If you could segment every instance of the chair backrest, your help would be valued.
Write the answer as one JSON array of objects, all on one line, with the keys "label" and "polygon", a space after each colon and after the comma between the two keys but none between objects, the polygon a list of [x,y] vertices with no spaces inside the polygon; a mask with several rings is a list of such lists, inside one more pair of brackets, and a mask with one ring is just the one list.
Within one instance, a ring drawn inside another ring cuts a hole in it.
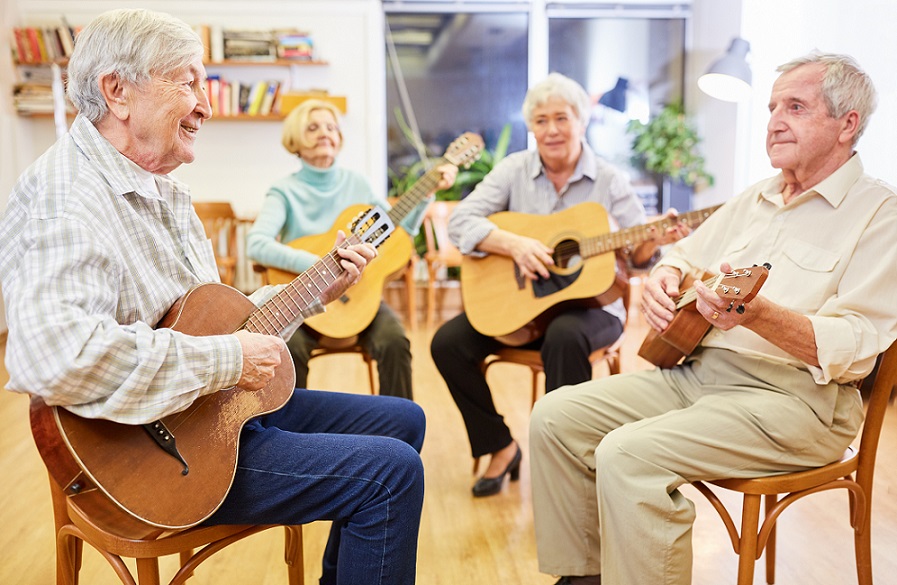
[{"label": "chair backrest", "polygon": [[194,209],[202,222],[207,236],[211,239],[222,283],[234,286],[238,259],[238,250],[237,229],[239,221],[230,202],[194,202]]},{"label": "chair backrest", "polygon": [[458,202],[454,201],[435,201],[428,207],[424,219],[423,224],[428,256],[439,256],[447,265],[452,266],[460,265],[461,253],[452,243],[448,235],[448,221]]},{"label": "chair backrest", "polygon": [[894,342],[886,351],[879,356],[877,368],[867,405],[865,419],[860,439],[856,481],[871,493],[873,472],[879,442],[885,414],[888,409],[889,402],[893,388],[897,385],[897,342]]}]

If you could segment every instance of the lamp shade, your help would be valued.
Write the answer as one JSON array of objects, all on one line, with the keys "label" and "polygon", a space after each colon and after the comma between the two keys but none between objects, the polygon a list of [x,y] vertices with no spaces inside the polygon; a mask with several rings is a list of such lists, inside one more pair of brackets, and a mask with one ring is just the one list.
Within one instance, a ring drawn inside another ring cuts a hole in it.
[{"label": "lamp shade", "polygon": [[627,91],[629,83],[628,79],[619,77],[614,88],[603,94],[597,103],[620,112],[625,112],[627,107]]},{"label": "lamp shade", "polygon": [[698,81],[700,89],[711,96],[724,101],[737,102],[745,100],[750,96],[752,75],[750,68],[745,58],[750,49],[750,44],[743,39],[735,37],[731,43],[725,55],[715,62]]}]

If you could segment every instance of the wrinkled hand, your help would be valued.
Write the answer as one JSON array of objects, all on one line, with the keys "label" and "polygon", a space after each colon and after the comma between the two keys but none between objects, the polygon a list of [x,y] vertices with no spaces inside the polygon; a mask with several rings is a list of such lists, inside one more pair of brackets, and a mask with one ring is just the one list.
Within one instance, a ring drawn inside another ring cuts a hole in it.
[{"label": "wrinkled hand", "polygon": [[[723,299],[699,280],[694,286],[697,297],[696,302],[696,307],[699,313],[705,317],[709,323],[722,330],[729,330],[745,321],[745,314],[739,314],[735,309],[729,310],[729,301]],[[732,267],[727,263],[723,263],[720,267],[721,274],[732,273]]]},{"label": "wrinkled hand", "polygon": [[676,303],[672,300],[680,295],[679,286],[681,275],[677,269],[666,266],[658,267],[645,284],[640,305],[640,309],[649,325],[658,332],[664,331],[673,319],[676,309]]},{"label": "wrinkled hand", "polygon": [[344,270],[336,280],[326,289],[322,292],[320,300],[325,305],[340,297],[349,287],[357,283],[366,265],[377,256],[377,250],[373,245],[366,243],[351,245],[347,247],[340,247],[347,237],[341,229],[337,234],[336,243],[336,252],[340,257],[340,265]]},{"label": "wrinkled hand", "polygon": [[282,352],[285,348],[285,342],[280,337],[241,330],[235,334],[241,345],[243,358],[241,376],[237,384],[242,389],[253,391],[264,388],[274,376],[276,368],[280,365]]},{"label": "wrinkled hand", "polygon": [[434,190],[437,191],[448,189],[453,185],[457,177],[458,169],[455,165],[445,163],[435,168],[443,173]]},{"label": "wrinkled hand", "polygon": [[553,250],[537,239],[524,236],[514,235],[510,244],[511,256],[524,276],[529,279],[547,278],[551,275],[546,267],[554,265],[552,254]]}]

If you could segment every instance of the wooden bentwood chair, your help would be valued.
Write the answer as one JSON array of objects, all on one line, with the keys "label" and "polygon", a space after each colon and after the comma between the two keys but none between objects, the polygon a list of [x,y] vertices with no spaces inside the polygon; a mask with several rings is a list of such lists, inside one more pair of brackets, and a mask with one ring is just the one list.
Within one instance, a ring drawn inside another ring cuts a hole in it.
[{"label": "wooden bentwood chair", "polygon": [[[804,497],[820,492],[842,488],[849,492],[850,523],[853,528],[858,585],[872,585],[871,525],[873,476],[879,439],[891,392],[897,382],[897,342],[880,356],[878,369],[866,408],[866,415],[858,446],[850,446],[840,460],[822,467],[799,472],[752,479],[723,479],[692,484],[707,497],[723,520],[739,560],[737,585],[749,585],[753,583],[755,561],[766,551],[766,582],[773,585],[775,579],[776,522],[780,514],[793,503]],[[743,494],[740,535],[731,516],[719,498],[707,484]],[[761,498],[765,499],[763,522],[759,522]]]},{"label": "wooden bentwood chair", "polygon": [[[170,581],[170,585],[182,585],[203,562],[222,549],[242,539],[275,526],[267,525],[239,525],[199,526],[183,529],[162,529],[147,524],[120,510],[97,488],[79,489],[76,485],[81,477],[73,458],[65,461],[54,458],[46,464],[56,468],[56,477],[74,477],[70,485],[61,486],[51,473],[49,480],[55,526],[56,554],[56,585],[78,585],[82,559],[83,544],[87,543],[97,550],[110,565],[122,583],[129,585],[160,585],[159,557],[178,554],[180,558],[180,567]],[[304,585],[302,526],[285,526],[285,561],[288,568],[288,585]],[[46,429],[32,417],[32,431],[39,448],[57,434]],[[133,575],[122,557],[136,560],[137,579]],[[53,457],[51,451],[41,453],[42,457]]]},{"label": "wooden bentwood chair", "polygon": [[202,223],[207,236],[211,239],[217,265],[222,283],[231,286],[235,285],[238,260],[238,251],[237,228],[239,221],[232,206],[229,202],[194,202],[193,206]]},{"label": "wooden bentwood chair", "polygon": [[437,275],[440,268],[460,267],[462,255],[457,247],[452,244],[448,235],[448,221],[458,202],[454,201],[435,201],[427,209],[422,224],[427,248],[423,258],[427,267],[428,276],[426,300],[426,328],[431,331],[435,323],[437,307],[441,313],[444,288],[439,286],[439,295],[437,295],[438,280]]}]

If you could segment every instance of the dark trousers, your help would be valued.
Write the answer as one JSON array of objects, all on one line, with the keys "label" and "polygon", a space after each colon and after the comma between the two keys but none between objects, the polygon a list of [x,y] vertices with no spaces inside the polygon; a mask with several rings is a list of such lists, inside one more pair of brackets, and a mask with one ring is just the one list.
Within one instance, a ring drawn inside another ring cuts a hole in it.
[{"label": "dark trousers", "polygon": [[[373,321],[359,336],[359,344],[377,361],[380,393],[382,395],[413,399],[410,342],[398,317],[385,303],[381,303],[380,307]],[[300,327],[288,341],[287,345],[293,358],[297,387],[306,387],[309,368],[308,364],[311,351],[319,346],[317,338],[304,327]]]},{"label": "dark trousers", "polygon": [[285,407],[246,425],[241,435],[238,463],[233,484],[227,498],[206,524],[304,524],[319,520],[334,520],[323,562],[321,585],[411,585],[415,582],[417,544],[424,489],[423,467],[419,455],[425,432],[425,416],[420,407],[411,401],[396,398],[297,389]]},{"label": "dark trousers", "polygon": [[[488,355],[505,346],[494,338],[482,335],[473,328],[463,312],[437,329],[431,344],[432,357],[462,415],[468,433],[473,457],[478,457],[501,450],[513,440],[509,429],[495,407],[491,392],[482,369],[482,363]],[[600,308],[566,310],[551,321],[543,337],[523,347],[540,351],[546,374],[546,393],[561,386],[580,383],[592,378],[589,356],[594,350],[612,344],[623,332],[622,322]]]}]

